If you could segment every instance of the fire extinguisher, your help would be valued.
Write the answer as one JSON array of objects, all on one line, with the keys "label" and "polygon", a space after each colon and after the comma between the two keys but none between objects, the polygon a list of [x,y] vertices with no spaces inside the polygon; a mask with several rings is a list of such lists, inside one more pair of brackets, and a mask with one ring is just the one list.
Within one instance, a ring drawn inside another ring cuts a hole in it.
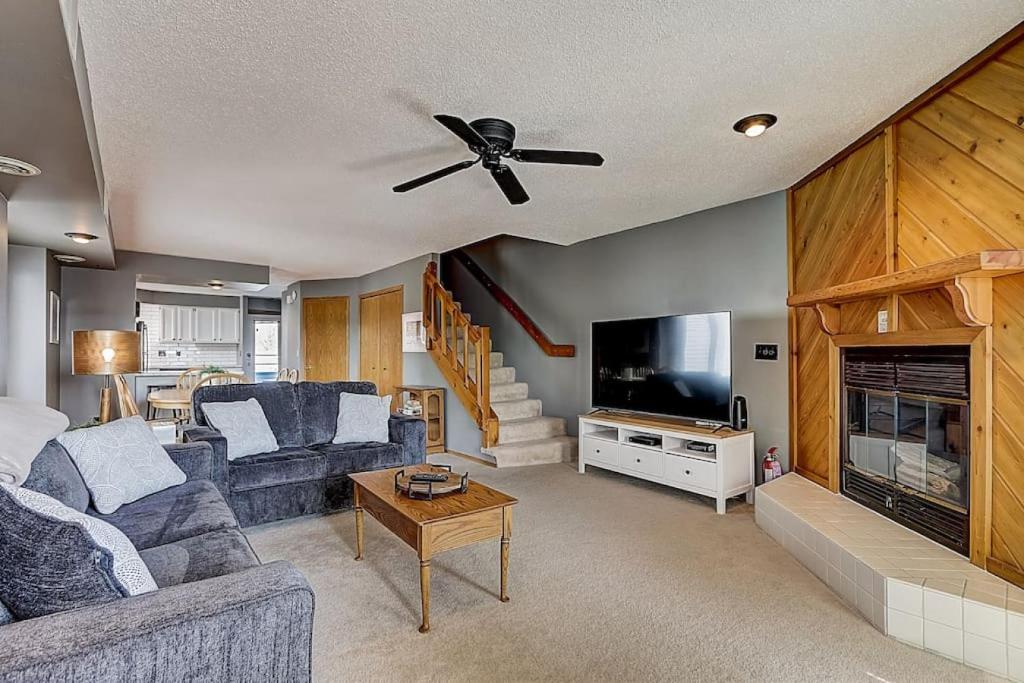
[{"label": "fire extinguisher", "polygon": [[774,479],[782,476],[782,472],[781,463],[778,459],[777,454],[778,448],[773,446],[769,448],[762,462],[763,480],[766,483]]}]

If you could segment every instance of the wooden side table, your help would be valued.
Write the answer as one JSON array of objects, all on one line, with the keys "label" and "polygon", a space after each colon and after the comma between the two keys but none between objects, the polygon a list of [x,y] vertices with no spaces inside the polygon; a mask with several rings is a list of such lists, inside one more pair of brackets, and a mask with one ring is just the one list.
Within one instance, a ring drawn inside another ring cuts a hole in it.
[{"label": "wooden side table", "polygon": [[[445,452],[445,389],[440,387],[417,385],[403,385],[395,388],[401,397],[408,393],[409,399],[419,400],[423,408],[422,418],[426,424],[426,453],[431,454]],[[401,402],[404,406],[405,400],[404,396]]]}]

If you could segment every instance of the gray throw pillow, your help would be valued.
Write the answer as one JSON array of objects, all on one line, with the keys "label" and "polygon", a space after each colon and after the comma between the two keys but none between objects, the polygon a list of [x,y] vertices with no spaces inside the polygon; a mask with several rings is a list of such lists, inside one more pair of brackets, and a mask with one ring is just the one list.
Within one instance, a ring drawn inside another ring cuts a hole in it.
[{"label": "gray throw pillow", "polygon": [[100,426],[66,432],[58,437],[58,441],[65,447],[81,474],[89,491],[95,508],[102,514],[112,514],[122,505],[185,482],[187,476],[171,459],[155,435],[142,418],[136,416],[114,421]]},{"label": "gray throw pillow", "polygon": [[388,422],[390,417],[391,396],[381,396],[362,394],[341,393],[339,397],[339,410],[335,435],[332,443],[389,442]]},{"label": "gray throw pillow", "polygon": [[229,402],[207,402],[202,404],[202,409],[208,422],[225,437],[227,444],[227,460],[234,460],[245,456],[277,451],[279,446],[261,405],[254,397],[245,401]]},{"label": "gray throw pillow", "polygon": [[156,590],[157,586],[133,545],[122,532],[103,520],[76,511],[43,494],[23,488],[0,484],[0,599],[17,619],[28,619],[70,609],[104,603],[119,598]]}]

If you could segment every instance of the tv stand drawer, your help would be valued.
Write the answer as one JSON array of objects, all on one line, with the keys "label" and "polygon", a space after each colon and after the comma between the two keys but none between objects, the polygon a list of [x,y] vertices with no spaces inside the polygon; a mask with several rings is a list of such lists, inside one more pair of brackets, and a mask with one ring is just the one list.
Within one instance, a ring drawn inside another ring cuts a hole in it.
[{"label": "tv stand drawer", "polygon": [[580,454],[583,460],[589,462],[599,462],[614,466],[619,466],[619,459],[618,454],[621,446],[617,443],[602,439],[583,437],[580,441]]},{"label": "tv stand drawer", "polygon": [[622,445],[619,455],[619,467],[658,477],[662,476],[664,471],[664,454],[659,451]]},{"label": "tv stand drawer", "polygon": [[665,458],[665,475],[666,479],[683,484],[710,490],[715,490],[717,486],[717,466],[715,462],[668,454]]}]

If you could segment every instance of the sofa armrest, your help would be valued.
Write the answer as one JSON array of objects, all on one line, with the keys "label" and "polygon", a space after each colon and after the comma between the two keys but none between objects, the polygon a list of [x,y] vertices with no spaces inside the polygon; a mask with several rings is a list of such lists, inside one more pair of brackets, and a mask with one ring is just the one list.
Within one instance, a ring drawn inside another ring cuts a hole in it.
[{"label": "sofa armrest", "polygon": [[167,444],[163,446],[173,462],[186,474],[187,480],[214,480],[214,452],[211,444],[204,441],[195,441],[195,442]]},{"label": "sofa armrest", "polygon": [[56,681],[247,680],[310,681],[314,593],[301,573],[288,562],[275,562],[231,574],[167,588],[98,605],[22,621],[0,627],[0,678],[4,681]]},{"label": "sofa armrest", "polygon": [[189,425],[184,428],[182,434],[183,440],[186,444],[204,442],[212,448],[212,474],[211,479],[217,486],[224,496],[228,497],[228,473],[227,440],[218,430],[205,426]]},{"label": "sofa armrest", "polygon": [[389,420],[389,441],[403,446],[403,464],[417,464],[425,462],[426,456],[426,428],[425,421],[419,417],[414,417],[397,414],[392,414]]}]

